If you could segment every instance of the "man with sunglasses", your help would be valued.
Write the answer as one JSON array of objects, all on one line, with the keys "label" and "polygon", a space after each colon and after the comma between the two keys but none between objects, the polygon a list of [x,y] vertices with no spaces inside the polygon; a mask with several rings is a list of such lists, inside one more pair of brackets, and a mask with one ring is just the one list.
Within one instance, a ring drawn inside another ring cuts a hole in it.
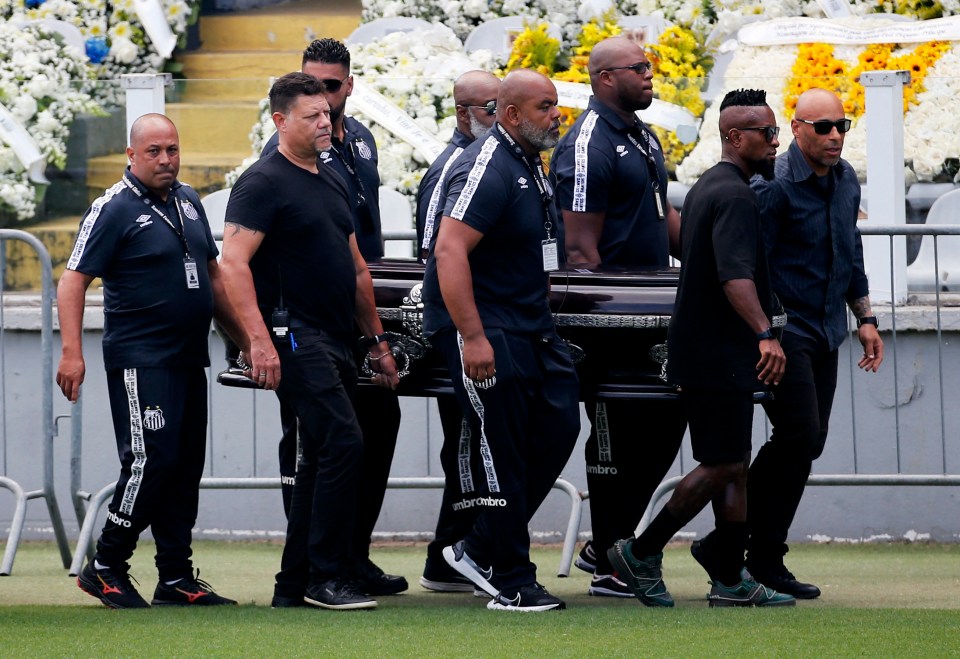
[{"label": "man with sunglasses", "polygon": [[[330,149],[319,154],[318,163],[333,170],[345,182],[351,203],[356,240],[362,256],[368,263],[383,258],[379,196],[378,156],[376,143],[370,130],[355,118],[346,115],[346,102],[353,90],[353,78],[350,72],[350,53],[344,44],[332,38],[315,39],[303,52],[301,71],[322,81],[326,89],[324,96],[329,104],[332,129]],[[405,577],[386,574],[369,559],[371,536],[382,507],[400,424],[400,406],[395,392],[377,387],[358,387],[354,403],[364,438],[364,455],[361,470],[353,548],[355,556],[355,579],[370,595],[390,595],[405,591],[408,587]],[[289,501],[297,458],[297,431],[296,418],[292,410],[281,404],[281,421],[283,432],[279,448],[281,477],[284,483],[285,510],[289,510]],[[276,150],[279,136],[275,133],[263,148],[261,159]]]},{"label": "man with sunglasses", "polygon": [[[417,195],[416,221],[421,260],[426,262],[435,227],[442,214],[444,205],[443,184],[447,174],[465,148],[475,141],[486,137],[496,120],[496,102],[501,80],[487,71],[473,70],[460,75],[454,83],[453,94],[456,110],[457,125],[449,144],[433,162],[421,180]],[[475,589],[472,583],[450,567],[443,558],[442,549],[463,539],[471,527],[476,516],[475,510],[454,510],[452,497],[455,491],[456,464],[459,442],[464,439],[462,411],[453,396],[441,395],[436,398],[444,438],[440,456],[445,475],[449,477],[443,495],[434,538],[428,545],[426,561],[420,583],[425,589],[440,592],[471,592]]]},{"label": "man with sunglasses", "polygon": [[[567,263],[596,266],[667,266],[670,252],[677,253],[680,218],[666,197],[668,181],[662,150],[656,135],[635,114],[649,107],[653,99],[651,65],[642,48],[629,38],[615,37],[599,42],[592,50],[588,64],[593,94],[586,110],[563,137],[554,152],[550,168],[557,174],[557,205],[563,219]],[[577,557],[574,565],[593,574],[588,593],[595,596],[633,597],[633,593],[615,574],[605,553],[617,539],[632,535],[652,494],[676,458],[686,427],[677,401],[600,401],[595,398],[597,365],[587,360],[580,366],[581,384],[591,428],[585,449],[586,469],[593,536]],[[629,331],[623,330],[623,339],[629,342]],[[642,431],[638,432],[638,419],[642,419]]]},{"label": "man with sunglasses", "polygon": [[774,180],[754,179],[753,187],[757,194],[764,226],[773,287],[789,317],[781,342],[789,364],[783,380],[773,388],[774,397],[763,404],[772,425],[771,439],[760,449],[750,469],[748,483],[748,518],[751,534],[747,562],[748,569],[760,583],[798,598],[811,599],[821,595],[818,586],[798,581],[784,565],[788,530],[797,511],[812,464],[823,452],[837,379],[838,349],[847,334],[847,307],[857,319],[857,333],[864,352],[858,364],[862,370],[876,373],[883,359],[883,345],[871,307],[857,222],[861,191],[854,168],[840,157],[845,136],[851,126],[839,98],[828,90],[813,88],[800,95],[791,127],[794,139],[787,152],[777,158]]},{"label": "man with sunglasses", "polygon": [[670,354],[667,368],[669,381],[680,387],[680,401],[690,429],[693,456],[699,464],[682,478],[665,506],[637,538],[618,541],[607,554],[619,576],[645,605],[667,607],[675,604],[662,579],[662,550],[672,537],[710,503],[717,522],[709,544],[703,543],[693,555],[710,575],[709,606],[794,606],[795,599],[760,585],[743,568],[747,540],[746,479],[751,450],[754,393],[780,381],[787,361],[770,325],[775,302],[766,261],[757,197],[748,185],[751,175],[771,176],[778,145],[775,116],[762,90],[737,90],[727,94],[720,105],[721,162],[704,173],[685,197],[681,230],[681,273],[668,335]]}]

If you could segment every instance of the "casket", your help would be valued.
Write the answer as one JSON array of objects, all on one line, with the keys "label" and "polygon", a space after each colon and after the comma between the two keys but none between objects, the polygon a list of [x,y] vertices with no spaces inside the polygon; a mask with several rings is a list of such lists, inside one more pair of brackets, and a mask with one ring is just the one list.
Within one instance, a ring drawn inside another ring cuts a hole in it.
[{"label": "casket", "polygon": [[[662,379],[666,358],[666,335],[677,287],[678,268],[634,268],[630,269],[578,270],[570,269],[552,273],[550,301],[560,336],[570,344],[581,380],[583,393],[594,392],[601,398],[673,398],[677,393]],[[385,330],[396,335],[396,344],[403,346],[409,358],[401,356],[399,366],[408,372],[401,381],[398,393],[408,396],[431,396],[452,391],[447,371],[422,335],[422,304],[419,298],[424,266],[416,262],[386,259],[368,265],[373,279],[376,304]]]}]

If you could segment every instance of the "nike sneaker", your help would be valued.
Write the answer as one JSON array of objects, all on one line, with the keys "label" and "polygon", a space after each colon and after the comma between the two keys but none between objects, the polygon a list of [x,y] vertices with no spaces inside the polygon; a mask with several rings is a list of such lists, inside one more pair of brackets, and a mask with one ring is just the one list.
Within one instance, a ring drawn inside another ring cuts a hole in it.
[{"label": "nike sneaker", "polygon": [[488,610],[498,610],[524,612],[539,612],[553,610],[561,610],[566,608],[565,602],[552,595],[540,584],[536,583],[523,586],[516,590],[502,591],[493,597],[487,605]]},{"label": "nike sneaker", "polygon": [[712,587],[707,596],[710,607],[745,607],[794,606],[797,602],[793,596],[775,591],[755,581],[746,569],[741,572],[742,580],[733,587],[728,587],[717,581],[711,582]]},{"label": "nike sneaker", "polygon": [[634,594],[629,587],[614,574],[608,575],[604,575],[594,574],[587,593],[592,596],[628,598],[633,598]]},{"label": "nike sneaker", "polygon": [[[442,562],[428,557],[425,564],[423,573],[419,580],[420,585],[427,590],[444,593],[457,592],[472,592],[475,588],[472,582],[451,567],[444,561]],[[484,597],[488,596],[485,592],[480,591]]]},{"label": "nike sneaker", "polygon": [[496,597],[500,591],[490,583],[493,576],[492,567],[484,567],[477,564],[465,551],[465,542],[461,540],[455,544],[444,548],[443,555],[448,565],[492,597]]},{"label": "nike sneaker", "polygon": [[77,577],[77,583],[80,589],[92,596],[97,598],[106,606],[115,609],[149,608],[149,604],[144,600],[131,583],[131,578],[126,569],[116,569],[110,568],[96,569],[90,561]]},{"label": "nike sneaker", "polygon": [[408,590],[408,583],[405,577],[387,574],[368,558],[357,560],[353,568],[353,579],[359,590],[373,596],[382,595],[393,595]]},{"label": "nike sneaker", "polygon": [[574,566],[583,571],[592,574],[596,571],[597,558],[592,544],[592,540],[586,542],[576,558],[574,562]]}]

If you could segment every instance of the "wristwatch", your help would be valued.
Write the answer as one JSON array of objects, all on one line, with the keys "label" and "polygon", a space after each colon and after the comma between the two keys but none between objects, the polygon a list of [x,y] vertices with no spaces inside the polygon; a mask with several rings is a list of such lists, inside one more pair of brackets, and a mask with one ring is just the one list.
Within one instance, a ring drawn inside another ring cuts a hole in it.
[{"label": "wristwatch", "polygon": [[388,340],[386,333],[383,333],[372,336],[374,337],[362,337],[358,342],[360,348],[370,348],[377,345],[382,342]]},{"label": "wristwatch", "polygon": [[872,325],[879,329],[878,318],[875,316],[865,316],[857,319],[857,328],[859,329],[862,325],[867,324]]},{"label": "wristwatch", "polygon": [[768,328],[763,331],[756,334],[757,341],[769,340],[775,338],[771,328]]}]

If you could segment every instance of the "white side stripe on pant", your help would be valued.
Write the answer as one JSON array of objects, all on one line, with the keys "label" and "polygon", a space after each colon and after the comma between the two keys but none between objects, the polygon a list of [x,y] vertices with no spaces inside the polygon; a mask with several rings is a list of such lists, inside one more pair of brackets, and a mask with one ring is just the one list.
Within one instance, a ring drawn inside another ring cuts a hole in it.
[{"label": "white side stripe on pant", "polygon": [[463,364],[463,356],[464,344],[462,336],[458,331],[457,339],[461,362],[461,367],[462,380],[471,404],[480,421],[480,453],[486,475],[488,491],[492,493],[500,491],[499,482],[485,433],[485,411],[474,383],[466,374]]},{"label": "white side stripe on pant", "polygon": [[458,447],[458,470],[460,481],[461,493],[475,492],[475,488],[470,461],[471,461],[471,442],[472,434],[468,420],[464,418],[461,422],[461,432]]},{"label": "white side stripe on pant", "polygon": [[598,462],[612,462],[612,450],[606,405],[603,401],[596,404],[596,412],[595,416],[596,426],[596,433],[598,445]]},{"label": "white side stripe on pant", "polygon": [[124,382],[127,395],[130,423],[130,432],[131,450],[134,457],[131,469],[131,475],[126,485],[120,506],[119,512],[128,516],[132,514],[136,498],[143,479],[143,474],[146,461],[146,454],[141,413],[137,385],[137,374],[136,369],[124,369]]}]

